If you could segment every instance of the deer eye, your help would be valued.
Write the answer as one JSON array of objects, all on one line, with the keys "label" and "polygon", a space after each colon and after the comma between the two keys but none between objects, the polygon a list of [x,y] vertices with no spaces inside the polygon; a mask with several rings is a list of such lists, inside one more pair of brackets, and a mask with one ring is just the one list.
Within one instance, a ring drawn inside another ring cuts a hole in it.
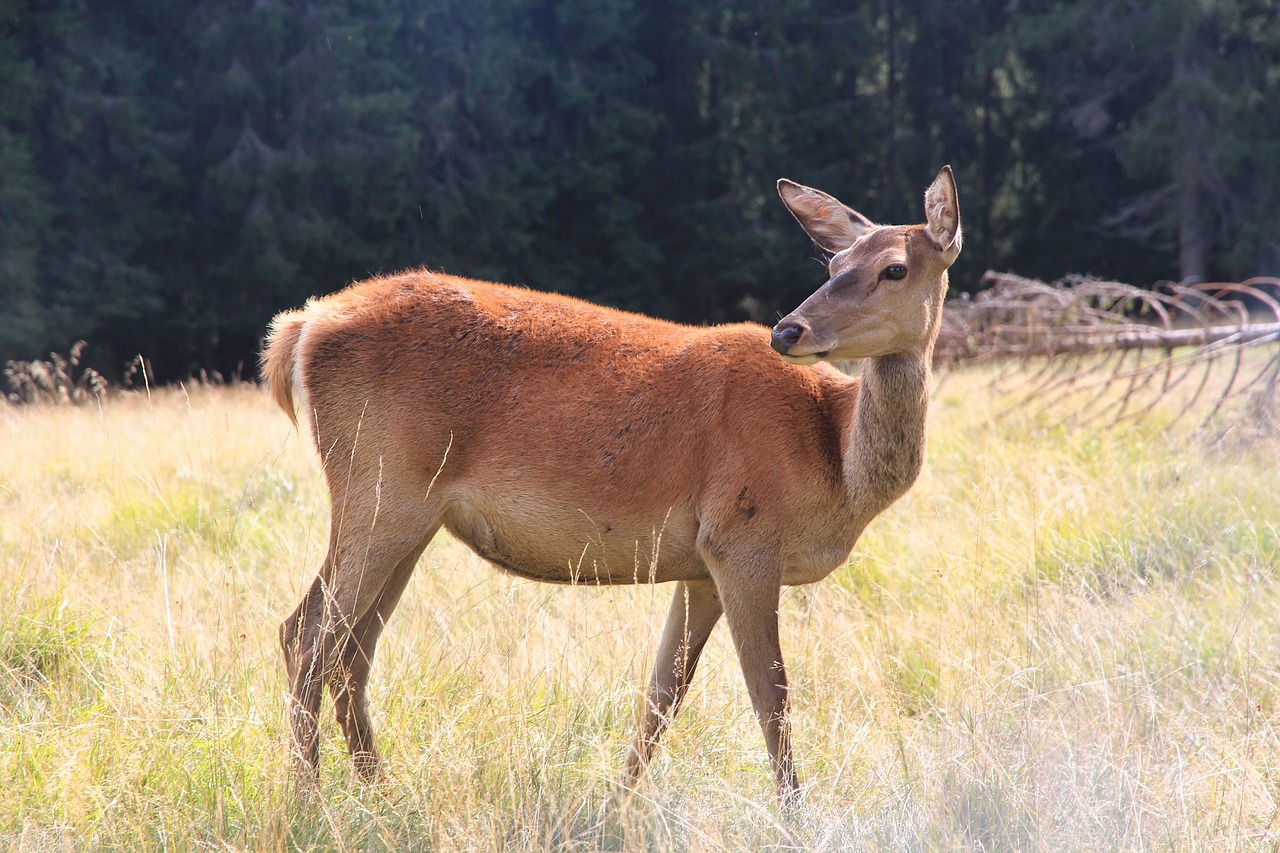
[{"label": "deer eye", "polygon": [[900,280],[906,277],[908,271],[906,265],[895,263],[886,267],[882,274],[882,278],[893,280]]}]

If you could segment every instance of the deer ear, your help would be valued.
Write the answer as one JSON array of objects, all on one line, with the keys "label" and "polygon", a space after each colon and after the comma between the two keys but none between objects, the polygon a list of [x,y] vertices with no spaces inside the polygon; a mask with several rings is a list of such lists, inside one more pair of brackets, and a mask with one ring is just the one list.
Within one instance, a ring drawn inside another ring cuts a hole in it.
[{"label": "deer ear", "polygon": [[820,248],[834,254],[846,249],[862,236],[878,226],[859,213],[847,207],[829,194],[780,178],[777,183],[778,192],[783,202],[802,227]]},{"label": "deer ear", "polygon": [[930,239],[940,251],[958,253],[961,245],[961,229],[956,186],[950,166],[944,166],[926,192],[924,202],[927,226],[926,231]]}]

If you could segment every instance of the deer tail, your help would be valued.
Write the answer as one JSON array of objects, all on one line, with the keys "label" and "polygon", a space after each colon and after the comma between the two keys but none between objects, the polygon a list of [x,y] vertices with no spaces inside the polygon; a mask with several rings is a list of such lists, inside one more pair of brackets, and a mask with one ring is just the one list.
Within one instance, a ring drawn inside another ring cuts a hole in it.
[{"label": "deer tail", "polygon": [[294,388],[301,382],[302,376],[298,368],[299,344],[307,318],[306,311],[294,310],[278,314],[272,321],[262,348],[260,372],[274,400],[289,416],[296,428],[298,423],[294,399],[295,389],[300,395],[306,391],[303,387]]}]

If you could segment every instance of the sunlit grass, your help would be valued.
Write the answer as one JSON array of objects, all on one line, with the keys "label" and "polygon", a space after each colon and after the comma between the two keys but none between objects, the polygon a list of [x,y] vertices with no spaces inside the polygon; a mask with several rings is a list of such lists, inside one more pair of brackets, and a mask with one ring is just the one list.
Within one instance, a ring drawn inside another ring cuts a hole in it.
[{"label": "sunlit grass", "polygon": [[1232,444],[1158,418],[1121,428],[1064,425],[1050,412],[995,417],[1007,404],[978,373],[954,373],[940,383],[931,415],[930,462],[916,489],[870,527],[849,565],[819,585],[786,591],[781,617],[794,695],[797,754],[807,790],[804,811],[790,834],[779,824],[762,740],[724,627],[712,636],[687,704],[638,796],[622,811],[610,799],[666,607],[669,588],[566,589],[503,577],[444,536],[429,549],[381,646],[372,699],[390,778],[376,789],[356,783],[335,725],[325,719],[321,794],[305,805],[292,799],[284,744],[284,680],[275,631],[313,575],[327,536],[327,509],[314,455],[262,391],[249,387],[176,389],[109,399],[100,406],[0,408],[0,845],[25,850],[92,847],[752,850],[802,841],[814,849],[1270,849],[1280,834],[1280,678],[1280,481],[1275,438]]}]

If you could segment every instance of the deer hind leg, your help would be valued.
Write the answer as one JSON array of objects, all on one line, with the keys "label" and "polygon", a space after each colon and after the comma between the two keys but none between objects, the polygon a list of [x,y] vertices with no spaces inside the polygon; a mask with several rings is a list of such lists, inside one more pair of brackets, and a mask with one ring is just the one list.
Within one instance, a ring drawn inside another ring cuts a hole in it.
[{"label": "deer hind leg", "polygon": [[641,710],[637,734],[628,754],[621,783],[625,789],[633,789],[649,764],[662,733],[673,719],[692,679],[698,660],[712,630],[722,614],[722,607],[714,584],[710,581],[691,581],[677,584],[663,632],[654,668]]},{"label": "deer hind leg", "polygon": [[381,757],[377,748],[368,708],[367,689],[378,640],[399,601],[423,551],[435,533],[434,528],[412,552],[398,563],[375,602],[355,626],[340,653],[329,683],[335,706],[335,713],[357,773],[367,783],[381,778]]},{"label": "deer hind leg", "polygon": [[[288,716],[292,739],[295,773],[301,783],[308,777],[314,782],[318,767],[318,739],[315,723],[319,710],[322,685],[309,671],[315,666],[318,637],[318,616],[324,609],[323,577],[327,572],[327,562],[293,613],[280,625],[279,637],[291,690],[288,706]],[[302,651],[304,645],[313,650],[304,665]],[[299,671],[305,665],[307,672]]]},{"label": "deer hind leg", "polygon": [[[376,611],[385,590],[394,593],[386,602],[397,601],[427,534],[437,525],[424,510],[407,515],[378,510],[377,503],[370,502],[367,511],[336,500],[328,553],[320,572],[294,613],[281,625],[280,638],[291,685],[289,716],[296,773],[300,782],[315,781],[318,773],[318,719],[324,684],[333,682],[338,665],[347,657],[353,665],[361,656],[371,661],[372,645],[364,638],[369,654],[360,654],[361,642],[352,643],[370,611]],[[369,732],[367,709],[362,712],[368,664],[354,666],[356,690],[343,690],[349,717],[357,734]],[[380,621],[376,616],[364,625],[364,632],[380,631]],[[400,503],[411,507],[420,500]],[[364,741],[357,736],[357,747]]]}]

